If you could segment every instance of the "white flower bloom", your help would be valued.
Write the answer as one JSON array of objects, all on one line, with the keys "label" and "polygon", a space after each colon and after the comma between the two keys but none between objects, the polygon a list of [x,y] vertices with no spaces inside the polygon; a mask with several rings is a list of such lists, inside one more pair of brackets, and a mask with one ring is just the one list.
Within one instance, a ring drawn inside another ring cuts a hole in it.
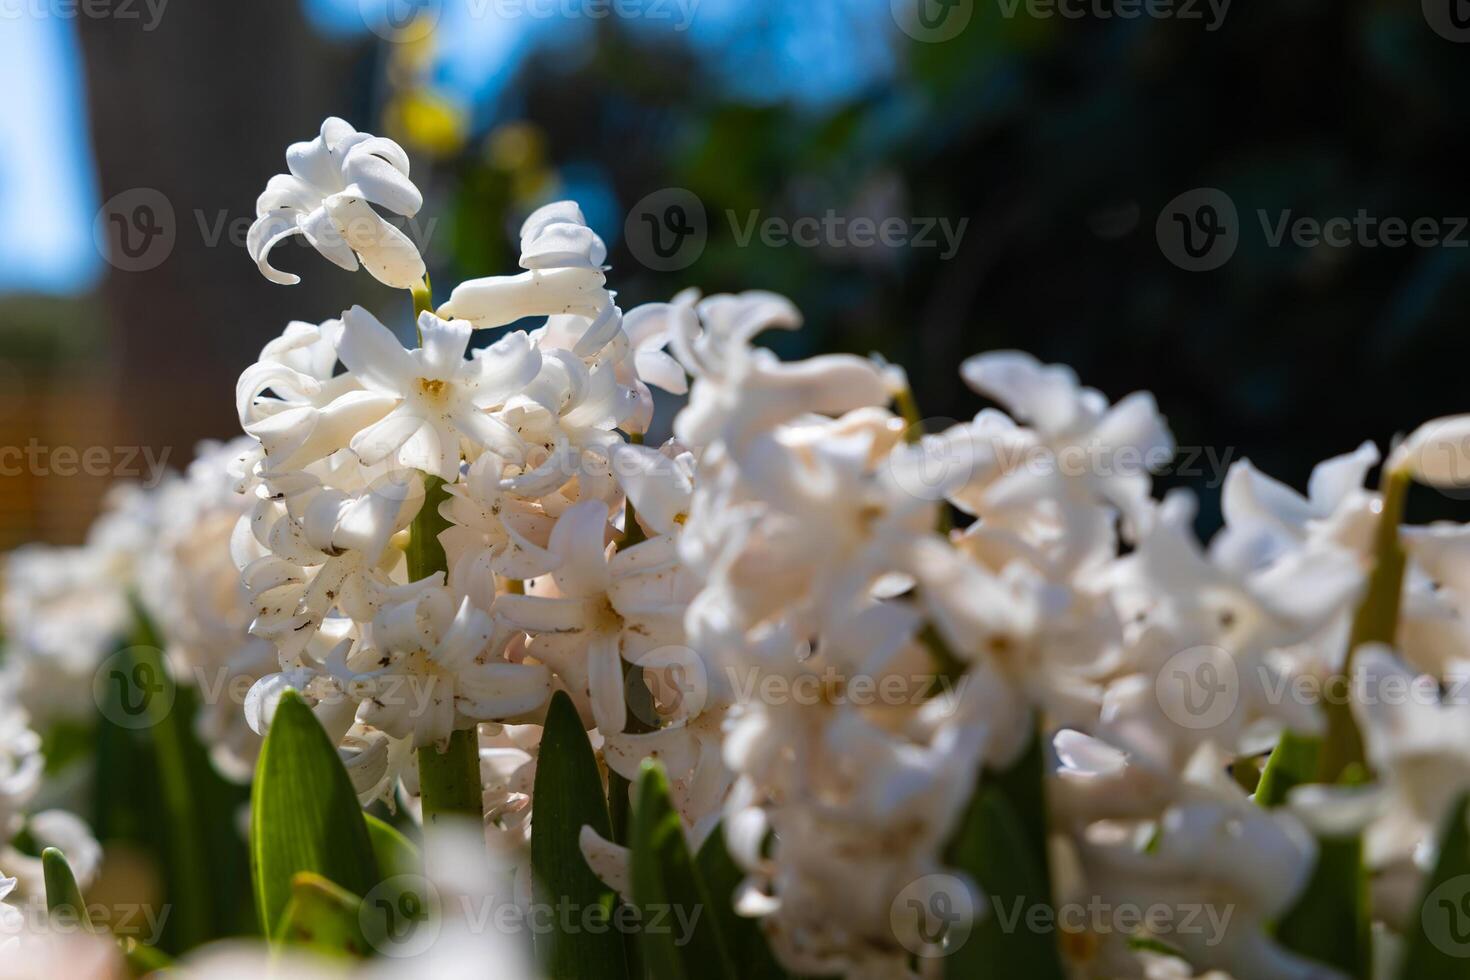
[{"label": "white flower bloom", "polygon": [[562,350],[550,350],[543,356],[541,374],[500,415],[527,449],[506,474],[503,486],[518,495],[545,499],[573,480],[577,481],[576,499],[611,499],[615,489],[610,469],[610,453],[623,439],[615,430],[636,407],[633,392],[617,384],[616,368],[607,362],[588,366],[580,359]]},{"label": "white flower bloom", "polygon": [[633,444],[614,444],[611,461],[614,476],[634,507],[637,518],[654,535],[675,533],[687,521],[694,489],[695,458],[676,444],[671,444],[660,450]]},{"label": "white flower bloom", "polygon": [[[1225,550],[1205,555],[1188,528],[1193,516],[1193,499],[1181,492],[1171,494],[1148,522],[1134,553],[1118,563],[1115,579],[1119,604],[1130,613],[1131,651],[1139,672],[1114,682],[1106,694],[1103,719],[1115,737],[1139,752],[1181,763],[1205,740],[1233,750],[1254,723],[1267,719],[1301,732],[1315,732],[1323,722],[1315,707],[1298,698],[1281,696],[1295,670],[1333,661],[1325,649],[1301,665],[1282,661],[1277,652],[1331,636],[1328,628],[1351,612],[1366,579],[1364,563],[1357,555],[1324,540],[1281,553],[1265,567],[1257,564],[1253,552]],[[1187,699],[1200,696],[1188,678],[1159,677],[1166,668],[1175,676],[1205,662],[1226,689],[1228,714],[1196,720]]]},{"label": "white flower bloom", "polygon": [[0,713],[0,842],[7,841],[18,832],[23,822],[23,814],[38,790],[44,767],[40,736],[29,728],[24,711],[7,698],[3,698],[5,710]]},{"label": "white flower bloom", "polygon": [[[613,299],[604,287],[605,277],[602,266],[607,250],[600,238],[587,227],[579,208],[572,202],[558,202],[534,211],[523,224],[521,266],[528,271],[520,275],[481,278],[460,284],[438,311],[439,316],[468,321],[480,329],[506,325],[526,317],[570,315],[595,321],[605,314]],[[592,355],[611,337],[592,330],[587,336],[602,338],[602,344],[587,339],[576,353]]]},{"label": "white flower bloom", "polygon": [[793,329],[801,324],[800,314],[787,299],[770,293],[750,292],[734,295],[715,295],[698,302],[697,308],[687,299],[677,298],[668,314],[670,343],[685,368],[702,381],[691,390],[689,403],[675,420],[675,433],[685,444],[702,447],[720,441],[737,452],[743,449],[746,437],[807,414],[838,415],[863,407],[887,404],[890,392],[880,369],[869,361],[848,355],[822,355],[792,364],[782,363],[772,352],[749,345],[754,337],[769,328]]},{"label": "white flower bloom", "polygon": [[1081,386],[1070,368],[1043,364],[1023,352],[995,352],[969,358],[960,369],[969,387],[1000,402],[1025,428],[994,412],[982,412],[966,430],[970,444],[965,450],[973,468],[970,484],[951,498],[969,512],[1009,524],[1033,520],[1037,502],[1050,500],[1065,510],[1059,521],[1067,531],[1060,544],[1076,563],[1110,542],[1113,511],[1136,523],[1149,498],[1150,470],[1161,468],[1173,457],[1174,442],[1151,394],[1137,391],[1111,406],[1099,391]]},{"label": "white flower bloom", "polygon": [[1211,552],[1236,565],[1261,567],[1318,538],[1363,555],[1370,553],[1380,497],[1362,486],[1367,473],[1380,459],[1376,446],[1366,441],[1353,452],[1327,460],[1313,468],[1306,497],[1255,468],[1248,459],[1239,460],[1229,468],[1222,491],[1221,505],[1226,527],[1211,544]]},{"label": "white flower bloom", "polygon": [[292,144],[285,155],[290,173],[273,176],[256,204],[256,218],[247,235],[247,248],[263,275],[275,283],[296,284],[300,277],[274,269],[269,262],[270,251],[284,239],[302,233],[317,251],[343,269],[356,272],[360,261],[376,279],[392,287],[410,289],[419,284],[425,275],[424,262],[413,242],[374,210],[374,205],[403,216],[414,216],[422,205],[422,195],[409,179],[409,160],[400,146],[391,140],[358,132],[340,118],[330,117],[322,125],[320,135],[311,141]]},{"label": "white flower bloom", "polygon": [[499,656],[508,637],[497,635],[491,617],[464,599],[457,606],[449,590],[435,587],[412,600],[382,609],[361,642],[336,671],[348,689],[363,698],[359,720],[397,738],[411,738],[415,748],[446,744],[453,731],[472,727],[480,721],[513,720],[535,715],[551,695],[550,673],[540,665],[509,663]]},{"label": "white flower bloom", "polygon": [[252,605],[251,633],[274,641],[284,664],[291,665],[334,609],[358,621],[370,620],[384,603],[410,595],[416,586],[393,580],[389,573],[403,560],[400,552],[387,546],[391,536],[409,525],[425,497],[417,471],[373,471],[352,463],[335,468],[319,467],[320,472],[340,486],[328,486],[312,472],[301,471],[263,479],[253,511],[239,521],[230,547]]},{"label": "white flower bloom", "polygon": [[425,311],[417,322],[424,346],[408,352],[374,316],[358,306],[344,314],[344,330],[337,354],[354,378],[377,398],[381,413],[378,419],[352,436],[349,446],[366,466],[392,459],[399,466],[421,470],[451,483],[459,474],[462,439],[474,447],[513,455],[521,447],[510,430],[488,410],[502,405],[533,380],[541,369],[541,356],[524,332],[511,333],[465,360],[471,329],[464,321],[444,321]]},{"label": "white flower bloom", "polygon": [[130,634],[133,616],[126,595],[128,580],[99,547],[58,548],[42,545],[26,545],[5,556],[5,589],[0,601],[0,618],[7,644],[3,673],[15,687],[17,695],[37,723],[44,726],[55,720],[89,718],[96,709],[91,696],[93,675],[100,663]]},{"label": "white flower bloom", "polygon": [[583,712],[589,712],[603,733],[622,732],[628,716],[624,690],[624,660],[633,661],[646,651],[683,643],[682,610],[688,598],[671,538],[653,538],[607,557],[606,538],[608,510],[601,501],[586,501],[570,508],[559,518],[550,540],[550,551],[560,559],[548,585],[538,581],[534,594],[500,596],[495,611],[507,623],[533,635],[526,653],[551,667]]},{"label": "white flower bloom", "polygon": [[[1100,821],[1087,827],[1078,842],[1090,894],[1111,909],[1140,902],[1139,906],[1172,908],[1176,925],[1193,909],[1196,917],[1208,917],[1209,928],[1177,928],[1153,937],[1144,932],[1138,938],[1154,938],[1180,950],[1195,968],[1222,969],[1240,977],[1314,978],[1323,976],[1323,967],[1286,950],[1271,935],[1270,925],[1291,909],[1310,877],[1317,853],[1316,842],[1296,818],[1284,809],[1269,810],[1255,805],[1225,774],[1222,758],[1207,748],[1191,762],[1177,796],[1153,822]],[[1094,937],[1100,950],[1114,953],[1129,937],[1112,933]],[[1112,766],[1112,780],[1124,778],[1122,770]]]},{"label": "white flower bloom", "polygon": [[470,596],[481,609],[491,607],[497,590],[496,576],[521,580],[534,578],[553,569],[560,560],[547,549],[554,522],[541,506],[500,489],[505,466],[501,457],[487,451],[470,466],[463,480],[445,488],[451,499],[441,504],[441,514],[454,525],[440,535],[450,570],[449,584],[461,594]]},{"label": "white flower bloom", "polygon": [[248,627],[255,614],[230,552],[238,521],[254,503],[252,496],[235,491],[234,464],[251,449],[252,441],[243,437],[226,444],[203,444],[184,478],[162,488],[162,523],[149,573],[139,583],[140,595],[164,637],[166,654],[177,681],[200,687],[203,693],[195,728],[220,772],[241,782],[249,779],[259,747],[258,737],[247,727],[238,703],[228,694],[242,679],[250,683],[277,669],[276,649],[267,640],[250,635]]},{"label": "white flower bloom", "polygon": [[664,349],[672,340],[674,311],[679,302],[693,302],[697,295],[687,291],[677,297],[673,304],[653,303],[634,308],[622,320],[631,354],[619,364],[619,383],[635,388],[638,398],[638,411],[630,421],[631,431],[640,432],[646,431],[653,414],[653,399],[649,388],[658,388],[675,395],[687,394],[688,380],[684,368]]},{"label": "white flower bloom", "polygon": [[690,528],[680,539],[681,553],[737,606],[739,619],[756,625],[778,611],[800,617],[812,628],[838,620],[888,573],[906,568],[901,554],[914,538],[925,534],[935,525],[936,501],[911,493],[913,483],[902,474],[921,457],[912,447],[895,445],[899,434],[891,415],[860,410],[835,421],[780,428],[771,435],[749,436],[740,456],[732,456],[733,492],[696,495],[691,509]]},{"label": "white flower bloom", "polygon": [[1439,522],[1428,526],[1401,528],[1400,539],[1409,559],[1397,633],[1397,643],[1409,663],[1440,678],[1464,677],[1470,670],[1470,529],[1463,525]]},{"label": "white flower bloom", "polygon": [[1373,866],[1384,866],[1430,845],[1457,797],[1470,788],[1470,706],[1461,699],[1442,699],[1437,679],[1413,672],[1386,647],[1374,644],[1359,648],[1354,659],[1353,708],[1361,726],[1368,758],[1390,792],[1387,810],[1367,833],[1368,859]]},{"label": "white flower bloom", "polygon": [[355,433],[381,418],[386,411],[384,399],[365,389],[351,373],[334,374],[343,328],[342,320],[328,320],[317,326],[297,321],[288,325],[282,336],[265,345],[257,362],[242,373],[236,387],[236,403],[242,429],[261,443],[266,472],[282,472],[304,467],[345,447]]}]

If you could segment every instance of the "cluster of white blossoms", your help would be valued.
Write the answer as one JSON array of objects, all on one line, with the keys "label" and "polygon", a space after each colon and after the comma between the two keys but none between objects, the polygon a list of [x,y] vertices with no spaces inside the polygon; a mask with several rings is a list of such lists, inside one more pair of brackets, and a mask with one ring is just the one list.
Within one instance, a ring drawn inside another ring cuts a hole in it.
[{"label": "cluster of white blossoms", "polygon": [[[237,781],[249,780],[261,740],[246,724],[240,705],[249,685],[276,666],[273,646],[249,634],[250,600],[230,559],[229,541],[247,502],[236,490],[238,461],[251,442],[243,437],[227,444],[203,443],[186,475],[167,474],[155,485],[119,484],[109,492],[104,510],[79,547],[27,545],[5,556],[0,621],[4,642],[0,666],[0,891],[13,901],[40,901],[44,894],[39,850],[60,847],[83,888],[95,880],[103,854],[86,823],[72,811],[84,801],[89,759],[64,758],[50,768],[42,748],[46,737],[60,743],[90,740],[100,717],[107,717],[108,695],[117,691],[109,664],[114,655],[139,643],[154,643],[176,682],[193,689],[199,709],[194,723],[219,772]],[[151,638],[139,632],[140,616],[157,631]]]},{"label": "cluster of white blossoms", "polygon": [[[896,897],[962,880],[976,919],[989,913],[981,884],[951,868],[947,850],[979,785],[1037,758],[1050,800],[1042,859],[1058,897],[1226,910],[1215,932],[1066,927],[1061,945],[1074,975],[1110,977],[1220,970],[1241,977],[1322,976],[1326,967],[1286,948],[1274,928],[1306,889],[1324,828],[1367,827],[1369,867],[1401,897],[1432,856],[1434,827],[1457,790],[1470,785],[1470,705],[1359,709],[1369,760],[1385,776],[1372,792],[1306,786],[1277,808],[1256,805],[1242,784],[1283,731],[1323,735],[1326,711],[1282,691],[1352,669],[1366,685],[1411,670],[1446,681],[1465,659],[1470,537],[1460,526],[1403,531],[1410,560],[1396,651],[1364,648],[1349,664],[1352,625],[1380,549],[1384,497],[1363,484],[1380,457],[1372,444],[1318,467],[1305,497],[1239,461],[1224,483],[1225,528],[1207,549],[1194,539],[1189,496],[1152,497],[1150,471],[1170,461],[1174,441],[1151,396],[1139,392],[1111,405],[1066,368],[1005,351],[963,363],[965,382],[999,406],[932,436],[893,409],[914,403],[901,371],[874,360],[836,354],[788,364],[752,342],[762,330],[800,325],[791,303],[770,293],[679,297],[622,313],[605,281],[606,247],[567,201],[534,211],[521,228],[521,274],[464,282],[437,310],[421,309],[410,346],[360,306],[319,325],[293,323],[240,378],[240,423],[259,443],[243,482],[255,500],[231,545],[253,603],[252,634],[275,643],[281,671],[258,682],[246,710],[262,730],[280,690],[302,690],[338,744],[364,801],[415,787],[414,754],[470,727],[479,731],[487,826],[525,842],[541,723],[552,691],[571,696],[608,772],[634,780],[644,758],[662,761],[691,845],[719,827],[747,876],[735,898],[738,913],[757,918],[785,966],[812,975],[908,976],[923,922],[897,911]],[[316,142],[296,145],[260,205],[258,261],[277,237],[299,230],[336,263],[423,294],[422,262],[364,201],[407,215],[420,204],[401,149],[330,119]],[[1384,471],[1439,484],[1465,483],[1464,420],[1430,423],[1399,446]],[[582,851],[601,877],[627,895],[627,851],[585,827]],[[663,447],[641,445],[653,408],[650,385],[683,396],[689,397]],[[1227,680],[1227,707],[1204,720],[1181,671]],[[426,531],[443,550],[442,572],[415,565]],[[1410,911],[1384,901],[1380,929],[1400,932]],[[472,331],[509,327],[472,351]]]},{"label": "cluster of white blossoms", "polygon": [[[392,327],[359,305],[321,323],[292,322],[240,376],[235,400],[246,439],[206,451],[186,475],[114,512],[85,550],[19,552],[9,561],[3,694],[38,712],[61,712],[128,621],[130,589],[157,622],[175,675],[251,680],[245,703],[207,699],[198,730],[223,771],[246,774],[285,690],[301,693],[337,748],[362,803],[417,804],[429,759],[469,732],[479,752],[482,811],[490,846],[519,863],[531,835],[542,726],[558,691],[575,704],[611,793],[625,792],[647,759],[659,761],[691,849],[720,834],[744,878],[730,900],[793,974],[876,978],[930,976],[968,933],[1009,914],[1005,867],[1031,874],[1028,896],[1056,909],[1049,941],[1069,977],[1338,977],[1292,935],[1293,914],[1340,841],[1360,838],[1381,962],[1420,926],[1420,897],[1447,817],[1470,786],[1470,700],[1457,695],[1470,668],[1470,527],[1401,527],[1407,485],[1470,486],[1470,415],[1429,422],[1382,456],[1371,442],[1318,466],[1304,495],[1238,460],[1223,480],[1224,529],[1201,545],[1189,493],[1153,494],[1153,476],[1176,452],[1168,425],[1147,392],[1111,402],[1068,370],[1017,352],[982,353],[959,366],[965,383],[993,404],[968,422],[925,435],[904,372],[875,358],[831,354],[787,363],[755,342],[763,330],[799,328],[799,311],[776,294],[681,295],[622,313],[606,280],[607,249],[573,202],[544,205],[522,224],[519,273],[464,282],[434,308],[418,249],[375,208],[411,217],[423,203],[402,148],[331,118],[261,195],[249,252],[272,281],[297,282],[266,261],[280,239],[300,232],[332,262],[413,292],[415,320]],[[0,842],[39,780],[38,741],[17,709],[0,713]],[[579,844],[603,882],[631,900],[629,851],[586,826]],[[656,388],[685,402],[664,445],[647,445]],[[1313,771],[1287,776],[1295,744],[1313,747]]]}]

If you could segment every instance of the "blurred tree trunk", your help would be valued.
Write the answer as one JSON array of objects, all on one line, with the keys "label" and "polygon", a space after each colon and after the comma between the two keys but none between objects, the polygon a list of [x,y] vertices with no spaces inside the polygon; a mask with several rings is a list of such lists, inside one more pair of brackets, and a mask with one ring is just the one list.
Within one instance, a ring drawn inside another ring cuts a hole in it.
[{"label": "blurred tree trunk", "polygon": [[[117,414],[114,422],[117,444],[168,447],[175,465],[186,462],[200,437],[230,437],[239,431],[232,398],[235,378],[289,319],[321,319],[341,313],[343,278],[333,277],[325,260],[309,265],[303,249],[281,248],[281,267],[306,270],[301,285],[282,288],[263,279],[242,246],[257,197],[270,176],[283,170],[287,144],[313,137],[325,115],[338,114],[360,123],[360,106],[342,104],[352,70],[368,49],[327,41],[305,22],[299,0],[167,2],[152,31],[144,4],[141,20],[78,18],[101,201],[157,201],[159,192],[172,210],[173,245],[161,257],[146,253],[139,262],[113,253],[100,294],[110,322]],[[153,227],[167,223],[165,210]]]}]

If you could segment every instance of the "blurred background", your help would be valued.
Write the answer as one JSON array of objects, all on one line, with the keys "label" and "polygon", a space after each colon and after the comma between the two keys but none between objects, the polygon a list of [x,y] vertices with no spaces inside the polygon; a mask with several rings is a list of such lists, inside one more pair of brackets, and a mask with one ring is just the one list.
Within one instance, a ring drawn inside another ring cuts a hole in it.
[{"label": "blurred background", "polygon": [[151,475],[150,461],[184,466],[199,439],[234,435],[233,380],[289,319],[323,320],[357,301],[408,328],[407,298],[289,243],[272,260],[304,281],[284,288],[262,278],[242,247],[256,199],[292,141],[311,139],[328,114],[404,143],[427,202],[411,225],[442,298],[462,278],[515,271],[515,228],[533,206],[572,196],[610,245],[611,279],[624,309],[696,285],[707,292],[767,287],[790,295],[807,315],[805,331],[767,340],[790,356],[826,350],[879,351],[909,370],[927,417],[968,418],[982,403],[958,381],[958,362],[978,350],[1015,347],[1067,364],[1113,399],[1141,387],[1155,392],[1185,450],[1164,483],[1198,488],[1203,530],[1216,524],[1222,466],[1241,455],[1300,487],[1314,462],[1467,405],[1463,314],[1470,292],[1465,95],[1470,94],[1470,21],[1456,0],[1293,0],[1234,5],[1225,0],[554,0],[0,0],[0,548],[26,540],[79,541],[112,480]]}]

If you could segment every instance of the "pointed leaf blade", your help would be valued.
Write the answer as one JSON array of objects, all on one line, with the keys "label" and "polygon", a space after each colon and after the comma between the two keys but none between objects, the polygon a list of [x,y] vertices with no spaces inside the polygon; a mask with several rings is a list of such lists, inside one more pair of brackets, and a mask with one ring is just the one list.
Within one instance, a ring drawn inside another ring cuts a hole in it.
[{"label": "pointed leaf blade", "polygon": [[313,872],[356,894],[365,894],[378,880],[377,866],[366,824],[350,780],[328,737],[304,700],[294,690],[283,694],[261,750],[252,797],[251,852],[259,920],[274,931],[280,927],[284,910],[292,895],[292,879],[300,872]]},{"label": "pointed leaf blade", "polygon": [[1465,977],[1470,970],[1470,794],[1459,797],[1440,835],[1441,845],[1435,869],[1426,882],[1423,896],[1405,937],[1407,949],[1399,975],[1402,980],[1447,980]]},{"label": "pointed leaf blade", "polygon": [[[558,914],[552,932],[536,937],[538,959],[550,977],[598,980],[627,980],[622,937],[609,925],[616,896],[587,866],[578,843],[584,824],[604,837],[611,837],[610,821],[596,759],[573,703],[564,692],[557,692],[550,703],[538,758],[534,789],[536,806],[533,817],[531,847],[536,903],[551,909],[571,908],[572,929]],[[588,916],[601,920],[601,928],[585,928]]]},{"label": "pointed leaf blade", "polygon": [[[632,892],[640,917],[640,946],[644,965],[653,977],[672,978],[715,976],[735,980],[739,977],[711,910],[714,905],[686,845],[682,827],[671,801],[667,779],[661,764],[646,759],[640,777],[632,831]],[[654,923],[663,923],[663,928],[654,928]]]}]

